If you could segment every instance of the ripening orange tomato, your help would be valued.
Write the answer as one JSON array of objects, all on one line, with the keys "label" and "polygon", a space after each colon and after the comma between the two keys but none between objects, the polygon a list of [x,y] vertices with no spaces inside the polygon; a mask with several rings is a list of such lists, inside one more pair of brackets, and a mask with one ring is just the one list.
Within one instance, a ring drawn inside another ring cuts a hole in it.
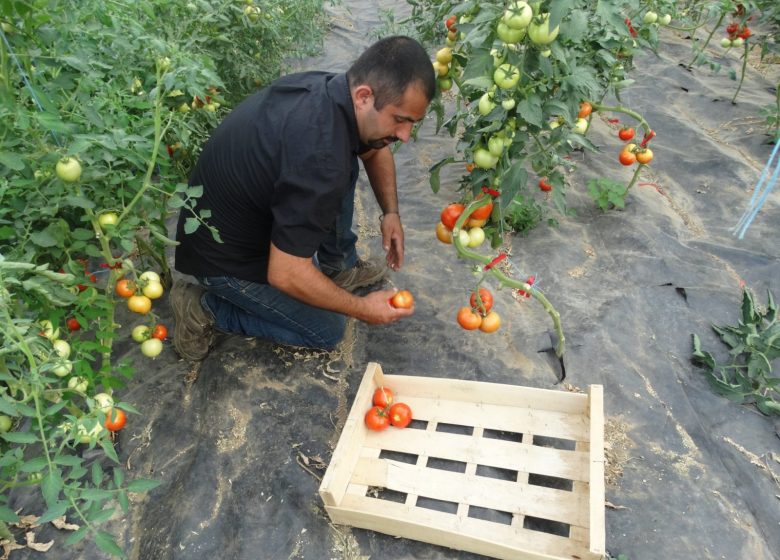
[{"label": "ripening orange tomato", "polygon": [[466,330],[475,330],[482,324],[482,317],[474,310],[470,307],[465,306],[460,308],[457,315],[457,321],[462,328]]},{"label": "ripening orange tomato", "polygon": [[447,244],[452,244],[452,232],[446,228],[446,227],[443,223],[439,222],[436,226],[436,235],[439,240],[440,241]]},{"label": "ripening orange tomato", "polygon": [[129,310],[136,313],[142,314],[146,314],[151,310],[152,304],[151,299],[144,295],[131,295],[127,300],[127,305]]},{"label": "ripening orange tomato", "polygon": [[494,311],[490,311],[482,320],[479,329],[484,332],[489,333],[495,332],[501,325],[501,320],[499,315]]},{"label": "ripening orange tomato", "polygon": [[400,290],[394,294],[390,300],[391,305],[396,308],[409,309],[413,307],[414,300],[412,295],[410,291],[406,290]]},{"label": "ripening orange tomato", "polygon": [[128,298],[134,295],[136,291],[136,284],[131,280],[124,278],[118,280],[115,286],[115,293],[119,296],[123,298]]}]

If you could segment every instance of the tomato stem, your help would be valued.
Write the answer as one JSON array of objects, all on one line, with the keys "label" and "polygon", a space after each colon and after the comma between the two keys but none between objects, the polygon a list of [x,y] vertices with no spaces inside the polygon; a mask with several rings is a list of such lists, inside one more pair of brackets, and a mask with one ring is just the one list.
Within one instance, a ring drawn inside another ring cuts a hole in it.
[{"label": "tomato stem", "polygon": [[[493,265],[485,274],[490,273],[504,286],[524,291],[534,297],[551,317],[555,331],[558,337],[558,342],[555,351],[557,357],[562,357],[565,351],[565,337],[561,326],[560,315],[554,307],[539,289],[526,282],[517,280],[509,277]],[[487,265],[494,261],[493,257],[480,254],[465,247],[460,241],[458,233],[470,215],[479,208],[491,202],[490,198],[485,197],[475,200],[468,204],[456,222],[453,228],[453,244],[460,258],[467,258]],[[636,180],[637,173],[631,183]]]},{"label": "tomato stem", "polygon": [[646,134],[651,130],[648,122],[644,118],[642,115],[637,112],[620,105],[614,106],[608,106],[597,103],[593,103],[593,110],[621,113],[628,115],[638,121],[637,126],[643,128]]},{"label": "tomato stem", "polygon": [[746,40],[744,43],[744,52],[741,70],[741,74],[739,83],[735,93],[731,101],[732,104],[736,104],[736,99],[741,89],[745,77],[747,61],[749,52],[749,45]]},{"label": "tomato stem", "polygon": [[693,64],[699,57],[703,53],[710,42],[715,32],[719,29],[722,22],[726,14],[726,10],[721,10],[720,16],[704,43],[701,47],[701,49],[696,49],[694,46],[694,56],[692,60],[688,64],[685,68],[690,68]]}]

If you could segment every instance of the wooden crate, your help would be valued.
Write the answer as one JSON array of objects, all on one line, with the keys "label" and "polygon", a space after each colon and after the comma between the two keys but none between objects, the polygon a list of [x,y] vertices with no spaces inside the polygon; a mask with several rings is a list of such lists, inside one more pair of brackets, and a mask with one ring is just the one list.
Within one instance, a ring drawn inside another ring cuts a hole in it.
[{"label": "wooden crate", "polygon": [[[590,386],[588,395],[492,383],[402,375],[384,375],[379,364],[369,363],[319,490],[333,522],[494,557],[513,560],[600,559],[605,555],[603,422],[603,394],[601,385]],[[363,421],[376,387],[389,386],[401,401],[411,405],[415,420],[406,430],[392,427],[378,433],[367,429]]]}]

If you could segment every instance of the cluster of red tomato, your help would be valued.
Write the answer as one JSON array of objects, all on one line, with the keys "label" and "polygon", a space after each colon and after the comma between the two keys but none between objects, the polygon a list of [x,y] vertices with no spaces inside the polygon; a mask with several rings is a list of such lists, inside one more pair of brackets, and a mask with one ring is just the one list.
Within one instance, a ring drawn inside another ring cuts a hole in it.
[{"label": "cluster of red tomato", "polygon": [[[622,165],[629,166],[638,163],[641,165],[648,165],[653,159],[653,151],[647,145],[650,140],[655,136],[655,131],[649,130],[639,144],[633,143],[626,144],[622,149],[619,155],[619,160]],[[635,132],[633,128],[629,127],[623,127],[618,132],[618,137],[624,141],[629,141],[634,138]]]},{"label": "cluster of red tomato", "polygon": [[741,47],[744,43],[751,35],[751,31],[748,27],[737,22],[733,22],[726,26],[726,31],[728,36],[721,40],[721,45],[723,48],[736,47]]},{"label": "cluster of red tomato", "polygon": [[493,295],[489,290],[480,287],[472,292],[470,297],[469,306],[464,306],[459,309],[457,315],[457,322],[464,330],[474,330],[478,329],[483,332],[490,333],[495,332],[501,325],[501,319],[498,313],[493,310]]},{"label": "cluster of red tomato", "polygon": [[[491,202],[478,208],[471,213],[458,233],[460,243],[465,246],[470,247],[477,247],[483,243],[485,239],[485,234],[482,228],[487,222],[493,208],[493,203]],[[436,227],[436,235],[439,240],[444,243],[451,244],[453,232],[456,223],[461,216],[465,209],[465,205],[458,203],[453,203],[445,207],[441,213],[439,222]],[[484,196],[480,193],[479,197]]]},{"label": "cluster of red tomato", "polygon": [[398,428],[404,428],[408,426],[413,418],[411,409],[407,404],[394,401],[394,393],[389,387],[380,387],[375,390],[372,400],[372,406],[365,415],[365,424],[370,430],[380,431],[385,429],[391,425]]}]

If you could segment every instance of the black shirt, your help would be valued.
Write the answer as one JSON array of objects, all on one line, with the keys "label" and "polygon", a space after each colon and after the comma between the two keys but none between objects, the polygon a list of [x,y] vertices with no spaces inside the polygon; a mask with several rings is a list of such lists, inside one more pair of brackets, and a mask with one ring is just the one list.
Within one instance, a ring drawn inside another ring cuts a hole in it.
[{"label": "black shirt", "polygon": [[358,153],[366,150],[359,140],[355,115],[346,75],[320,72],[307,72],[285,76],[240,103],[220,124],[206,143],[190,179],[190,185],[203,185],[203,195],[198,201],[196,211],[211,210],[206,222],[217,228],[223,243],[216,242],[209,230],[201,225],[194,233],[184,234],[184,223],[191,213],[183,208],[178,220],[175,266],[180,272],[197,276],[230,276],[266,284],[270,243],[286,253],[301,257],[312,257],[334,223],[342,200],[349,186],[353,164]]}]

